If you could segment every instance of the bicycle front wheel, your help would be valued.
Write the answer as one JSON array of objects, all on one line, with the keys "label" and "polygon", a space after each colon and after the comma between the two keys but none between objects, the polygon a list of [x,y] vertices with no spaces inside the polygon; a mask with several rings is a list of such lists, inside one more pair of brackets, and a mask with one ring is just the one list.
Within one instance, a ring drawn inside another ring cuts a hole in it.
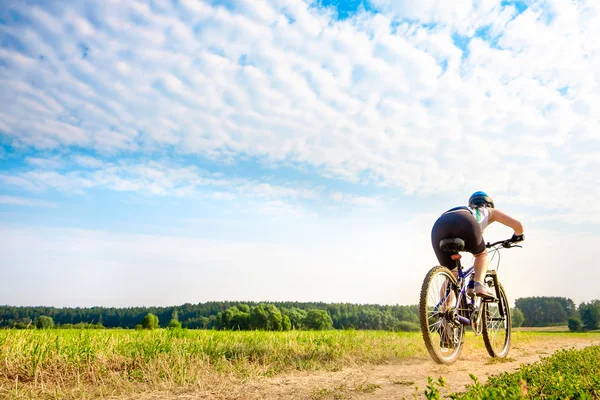
[{"label": "bicycle front wheel", "polygon": [[511,333],[511,321],[510,310],[506,294],[501,284],[498,284],[498,291],[500,295],[497,301],[491,302],[485,302],[482,317],[483,331],[482,333],[486,349],[491,357],[502,358],[506,357],[510,349]]},{"label": "bicycle front wheel", "polygon": [[426,276],[421,289],[419,309],[421,331],[427,350],[434,361],[441,364],[450,364],[454,363],[462,351],[463,343],[464,327],[456,317],[456,305],[459,292],[457,282],[449,269],[439,266],[431,269]]}]

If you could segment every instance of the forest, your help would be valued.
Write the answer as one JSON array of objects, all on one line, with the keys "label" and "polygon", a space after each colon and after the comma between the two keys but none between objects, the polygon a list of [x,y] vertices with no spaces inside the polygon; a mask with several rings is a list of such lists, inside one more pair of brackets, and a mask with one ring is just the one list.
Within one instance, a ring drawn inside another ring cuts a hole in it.
[{"label": "forest", "polygon": [[[133,329],[141,326],[146,316],[151,313],[157,317],[157,326],[167,327],[171,324],[191,329],[249,330],[335,329],[406,331],[417,331],[419,321],[417,305],[386,305],[309,302],[231,302],[210,302],[167,307],[134,307],[118,308],[96,307],[84,308],[78,307],[72,308],[0,306],[0,328],[25,328],[33,326],[44,316],[43,322],[56,327],[111,328]],[[529,297],[516,299],[513,309],[513,326],[526,326],[537,327],[569,324],[570,329],[575,331],[600,329],[600,299],[576,306],[572,300],[564,297]]]},{"label": "forest", "polygon": [[562,325],[568,324],[571,331],[592,330],[600,329],[600,300],[593,300],[587,303],[583,302],[578,306],[570,299],[562,297],[529,297],[516,299],[515,306],[522,312],[524,319],[523,326],[532,327],[538,327]]},{"label": "forest", "polygon": [[107,328],[127,328],[132,329],[141,324],[149,312],[157,316],[159,326],[167,327],[175,315],[183,328],[198,329],[252,329],[275,330],[304,329],[329,329],[418,330],[418,315],[417,306],[385,305],[369,305],[311,302],[279,302],[267,303],[245,302],[208,302],[195,304],[187,303],[179,306],[165,307],[142,307],[110,308],[102,307],[80,308],[28,307],[0,306],[0,327],[23,327],[34,323],[42,316],[51,317],[55,326],[77,326],[86,327],[99,326]]}]

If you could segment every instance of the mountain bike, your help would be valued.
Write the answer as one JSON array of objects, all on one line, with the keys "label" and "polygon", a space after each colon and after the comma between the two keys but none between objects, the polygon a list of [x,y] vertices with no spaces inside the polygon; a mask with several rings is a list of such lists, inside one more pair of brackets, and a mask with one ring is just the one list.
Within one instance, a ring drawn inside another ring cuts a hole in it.
[{"label": "mountain bike", "polygon": [[510,349],[511,331],[511,321],[510,308],[505,291],[498,279],[498,272],[500,261],[500,248],[523,247],[505,239],[494,243],[487,243],[488,254],[492,254],[490,264],[497,254],[498,262],[495,270],[488,270],[485,281],[491,289],[495,290],[496,298],[489,300],[474,295],[470,298],[467,294],[468,283],[474,280],[474,266],[463,271],[460,252],[464,251],[465,243],[461,238],[450,238],[440,241],[441,250],[449,252],[457,267],[458,280],[448,268],[441,266],[434,267],[427,273],[421,289],[419,311],[421,330],[426,347],[433,360],[441,364],[451,364],[455,362],[463,349],[465,330],[470,325],[475,335],[482,335],[486,349],[491,357],[502,358],[506,357]]}]

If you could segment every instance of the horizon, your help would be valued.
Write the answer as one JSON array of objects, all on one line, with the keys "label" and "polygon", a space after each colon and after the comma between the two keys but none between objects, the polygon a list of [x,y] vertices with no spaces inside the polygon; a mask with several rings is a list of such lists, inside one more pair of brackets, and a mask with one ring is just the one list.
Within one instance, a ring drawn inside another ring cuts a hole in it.
[{"label": "horizon", "polygon": [[[513,305],[516,298],[546,296],[571,298],[576,305],[598,298],[592,283],[600,280],[594,249],[600,241],[600,117],[599,77],[600,47],[592,38],[600,36],[600,6],[592,1],[527,0],[467,0],[453,3],[382,0],[217,0],[46,2],[5,1],[0,8],[0,275],[0,304],[53,304],[57,307],[133,307],[126,304],[199,304],[231,297],[272,302],[311,302],[394,305],[417,305],[423,278],[437,262],[430,241],[432,224],[443,211],[466,203],[471,193],[484,189],[494,200],[497,207],[523,222],[526,239],[521,250],[502,251],[499,276]],[[511,237],[511,229],[493,223],[483,235],[487,243]]]},{"label": "horizon", "polygon": [[[270,304],[279,303],[306,304],[313,303],[329,305],[338,304],[342,305],[345,304],[361,306],[384,306],[418,307],[419,303],[418,301],[413,304],[391,304],[369,303],[333,302],[311,301],[270,301],[264,300],[260,301],[250,300],[211,300],[203,302],[174,304],[168,305],[136,305],[114,306],[93,305],[91,306],[70,306],[34,305],[20,305],[0,304],[0,307],[43,308],[53,308],[57,309],[76,308],[157,308],[173,308],[183,306],[187,304],[196,305],[212,303],[226,303],[249,304]],[[531,296],[531,298],[564,298],[573,301],[577,308],[581,303],[578,303],[567,297],[561,296]],[[521,298],[516,298],[511,301],[511,308],[515,308],[514,302]],[[594,298],[588,301],[582,303],[587,303],[600,299]]]}]

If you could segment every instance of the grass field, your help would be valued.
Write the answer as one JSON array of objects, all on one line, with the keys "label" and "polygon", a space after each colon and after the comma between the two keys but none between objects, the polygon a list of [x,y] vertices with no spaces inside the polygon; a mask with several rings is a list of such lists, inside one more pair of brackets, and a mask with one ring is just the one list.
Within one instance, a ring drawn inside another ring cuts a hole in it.
[{"label": "grass field", "polygon": [[513,328],[513,332],[569,332],[569,329],[567,325],[558,325],[560,326],[538,327],[527,327]]},{"label": "grass field", "polygon": [[[491,377],[485,385],[481,385],[476,378],[468,391],[454,395],[453,398],[466,400],[487,399],[538,399],[542,398],[553,399],[600,399],[600,346],[591,346],[580,350],[562,350],[533,364],[523,366],[516,372],[505,372],[495,377]],[[428,398],[436,399],[442,397],[434,395],[438,393],[434,388],[432,395]]]},{"label": "grass field", "polygon": [[[41,397],[46,398],[91,398],[99,396],[116,395],[125,392],[196,386],[204,387],[220,380],[246,380],[261,376],[269,376],[292,370],[337,370],[347,366],[394,363],[410,358],[428,358],[420,333],[397,333],[377,331],[336,331],[242,332],[168,330],[142,331],[113,330],[0,330],[0,397],[19,398]],[[518,345],[552,335],[566,335],[562,333],[515,332],[513,344]],[[466,347],[483,347],[481,339],[468,336]]]}]

